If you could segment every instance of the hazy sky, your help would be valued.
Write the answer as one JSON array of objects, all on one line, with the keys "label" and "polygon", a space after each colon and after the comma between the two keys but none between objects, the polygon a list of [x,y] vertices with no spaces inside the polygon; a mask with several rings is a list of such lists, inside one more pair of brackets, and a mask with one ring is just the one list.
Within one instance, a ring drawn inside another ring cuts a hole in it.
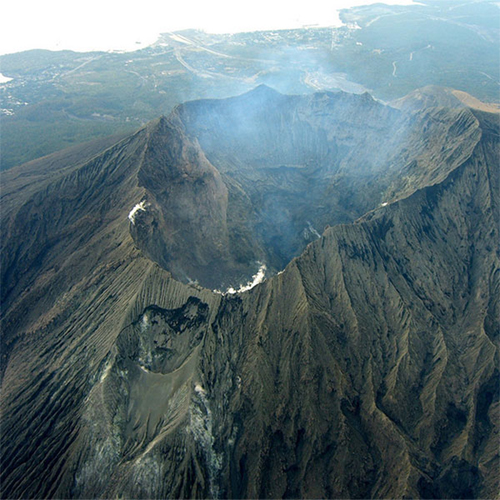
[{"label": "hazy sky", "polygon": [[[191,28],[198,28],[210,32],[231,32],[300,27],[306,24],[339,25],[337,9],[351,6],[376,3],[376,0],[258,0],[244,1],[214,0],[210,1],[192,0],[12,0],[3,2],[0,10],[2,21],[0,32],[0,54],[36,48],[59,49],[70,49],[79,51],[94,50],[128,50],[153,43],[160,32]],[[412,0],[384,0],[390,4],[410,4]]]}]

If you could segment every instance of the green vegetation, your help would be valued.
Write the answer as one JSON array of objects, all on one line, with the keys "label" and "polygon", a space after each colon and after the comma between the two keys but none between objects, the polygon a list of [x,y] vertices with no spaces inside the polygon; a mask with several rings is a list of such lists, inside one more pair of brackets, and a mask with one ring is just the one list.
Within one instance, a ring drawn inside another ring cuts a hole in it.
[{"label": "green vegetation", "polygon": [[380,4],[343,11],[341,16],[346,25],[338,29],[321,28],[218,35],[188,30],[175,35],[165,34],[152,47],[132,53],[77,53],[69,51],[55,52],[36,50],[0,57],[1,73],[14,79],[0,86],[1,154],[0,168],[5,169],[67,146],[108,134],[132,130],[161,115],[169,113],[177,103],[200,98],[218,98],[241,93],[263,83],[286,93],[303,93],[321,90],[370,91],[375,97],[385,100],[399,98],[413,90],[428,85],[439,85],[463,90],[486,102],[500,102],[500,62],[498,50],[499,7],[494,2],[482,1],[456,6],[446,2],[433,1],[411,6],[388,6]]}]

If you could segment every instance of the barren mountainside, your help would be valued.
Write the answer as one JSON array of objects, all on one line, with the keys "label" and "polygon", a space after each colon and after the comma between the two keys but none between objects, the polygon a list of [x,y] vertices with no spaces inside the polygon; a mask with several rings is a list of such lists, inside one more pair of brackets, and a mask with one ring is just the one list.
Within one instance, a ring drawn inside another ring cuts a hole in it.
[{"label": "barren mountainside", "polygon": [[[2,174],[2,433],[2,498],[492,498],[498,496],[499,361],[498,357],[500,272],[498,255],[499,115],[468,108],[425,107],[416,111],[386,107],[367,94],[325,93],[288,97],[263,86],[237,98],[188,102],[130,136],[51,155]],[[260,268],[267,279],[243,293],[222,293],[250,282]]]}]

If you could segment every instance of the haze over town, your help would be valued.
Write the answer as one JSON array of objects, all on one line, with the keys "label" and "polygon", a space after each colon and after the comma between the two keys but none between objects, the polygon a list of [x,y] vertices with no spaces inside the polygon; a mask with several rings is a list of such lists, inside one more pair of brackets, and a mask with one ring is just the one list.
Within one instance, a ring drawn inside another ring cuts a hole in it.
[{"label": "haze over town", "polygon": [[[328,26],[339,26],[341,22],[338,15],[338,10],[358,5],[377,3],[376,0],[341,0],[336,2],[321,0],[298,1],[276,1],[256,0],[252,2],[232,2],[228,0],[217,0],[210,2],[195,0],[181,2],[146,0],[139,2],[111,0],[104,2],[97,0],[80,1],[68,3],[61,0],[49,0],[44,2],[30,1],[8,2],[2,8],[3,25],[0,34],[0,55],[38,48],[56,50],[90,51],[95,50],[135,50],[149,45],[155,41],[159,33],[194,28],[213,33],[222,33],[294,28],[311,25]],[[414,2],[410,0],[387,0],[383,3],[407,5]]]}]

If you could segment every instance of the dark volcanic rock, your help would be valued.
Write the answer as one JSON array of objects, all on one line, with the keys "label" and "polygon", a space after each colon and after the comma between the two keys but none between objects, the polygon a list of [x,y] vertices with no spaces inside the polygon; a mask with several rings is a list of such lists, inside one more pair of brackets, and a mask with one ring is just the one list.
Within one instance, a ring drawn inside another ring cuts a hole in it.
[{"label": "dark volcanic rock", "polygon": [[[174,113],[100,152],[89,149],[80,162],[58,155],[4,173],[2,181],[2,468],[1,486],[3,498],[243,498],[492,498],[498,495],[499,359],[498,156],[499,116],[465,109],[430,108],[410,115],[384,106],[365,95],[321,94],[307,97],[283,96],[261,87],[252,93],[225,101],[201,101],[180,106]],[[260,261],[279,273],[247,292],[223,295],[178,280],[196,280],[211,287],[245,282]]]},{"label": "dark volcanic rock", "polygon": [[139,248],[165,268],[173,272],[175,276],[185,281],[197,279],[205,283],[218,284],[213,277],[215,267],[225,268],[231,266],[227,222],[228,191],[218,171],[212,166],[196,143],[189,140],[184,134],[182,125],[173,115],[169,120],[163,119],[150,127],[148,139],[138,177],[139,185],[146,189],[147,209],[139,211],[132,225],[132,234]]}]

